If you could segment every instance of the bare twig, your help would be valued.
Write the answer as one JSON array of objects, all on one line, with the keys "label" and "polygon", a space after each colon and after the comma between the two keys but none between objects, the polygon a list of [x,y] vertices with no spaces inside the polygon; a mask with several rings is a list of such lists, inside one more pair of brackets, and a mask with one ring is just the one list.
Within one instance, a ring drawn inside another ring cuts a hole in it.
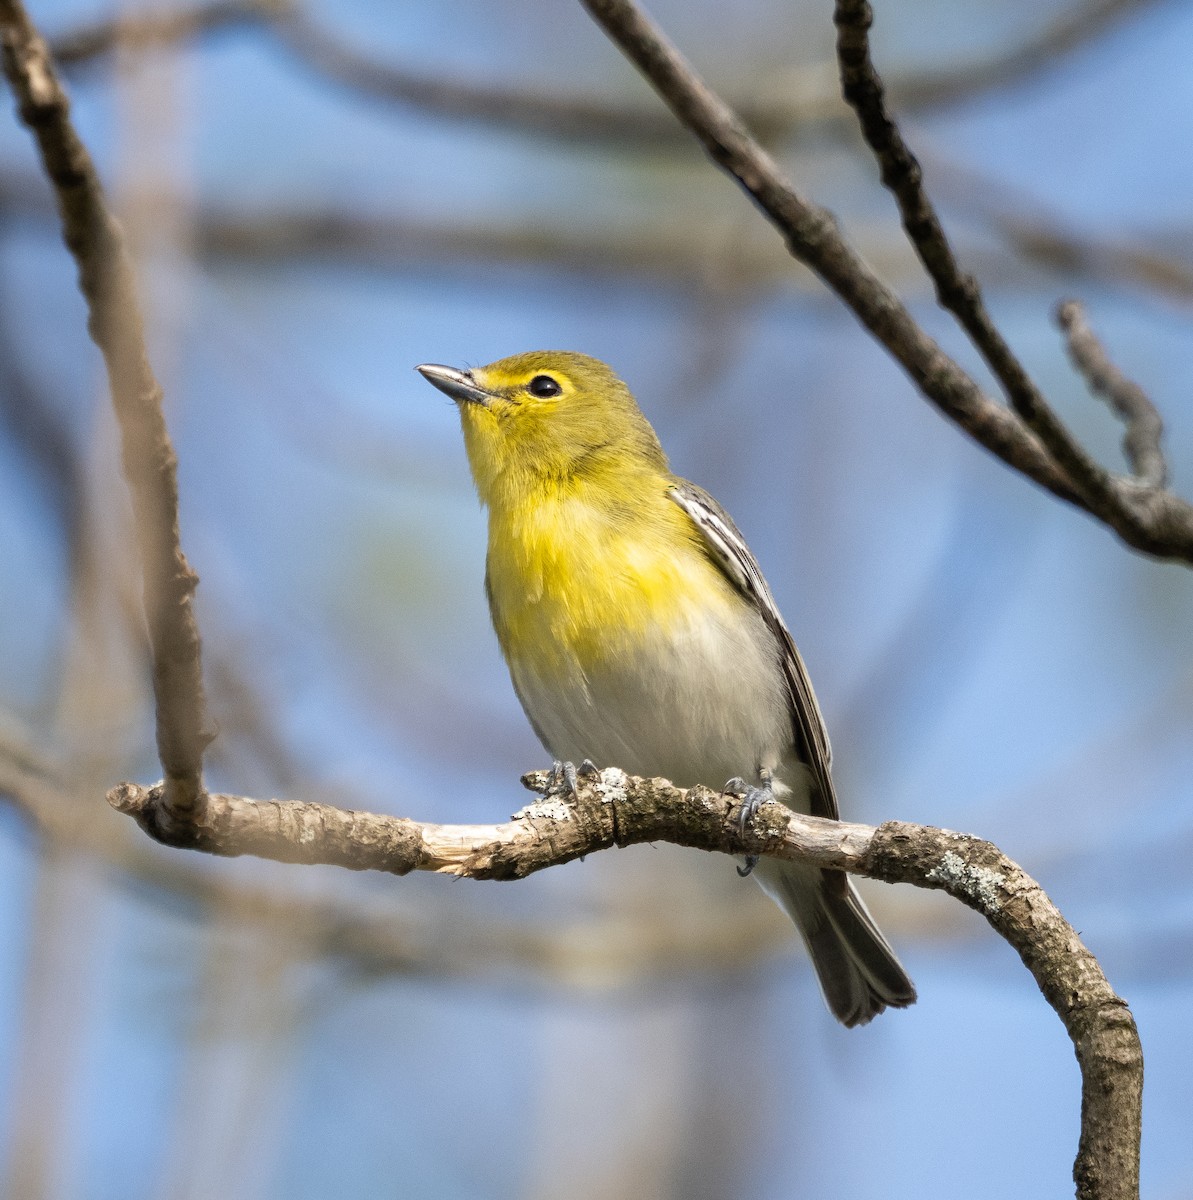
[{"label": "bare twig", "polygon": [[207,730],[198,634],[191,605],[197,580],[179,546],[176,459],[163,418],[161,391],[146,357],[136,287],[118,223],[109,210],[94,165],[70,122],[68,101],[56,77],[45,43],[31,24],[19,0],[0,0],[4,71],[18,99],[20,116],[37,140],[45,170],[57,193],[65,243],[77,262],[79,285],[89,308],[89,333],[104,355],[115,412],[121,428],[124,466],[131,490],[143,568],[146,618],[153,652],[158,751],[167,782],[168,810],[182,817],[202,804],[202,753],[211,736]]},{"label": "bare twig", "polygon": [[[548,797],[529,805],[503,826],[444,826],[326,806],[213,794],[202,820],[185,828],[161,820],[162,790],[125,783],[109,792],[109,803],[133,817],[152,836],[173,845],[224,855],[252,854],[289,862],[320,862],[403,875],[418,869],[477,879],[511,880],[613,846],[665,841],[709,851],[759,853],[943,891],[978,911],[1017,951],[1071,1036],[1083,1075],[1082,1132],[1075,1170],[1081,1200],[1126,1200],[1137,1195],[1142,1057],[1131,1013],[1106,980],[1098,964],[1037,883],[991,844],[966,835],[894,821],[875,827],[802,816],[776,804],[764,806],[745,833],[739,832],[737,799],[705,788],[678,789],[665,780],[632,778],[613,768],[580,779],[575,798]],[[541,794],[549,776],[538,771],[523,781]]]},{"label": "bare twig", "polygon": [[[1063,223],[1005,209],[987,216],[992,228],[1017,255],[1044,268],[1062,271],[1070,278],[1081,277],[1117,288],[1128,286],[1142,287],[1158,296],[1186,304],[1193,299],[1193,270],[1181,251],[1152,249],[1145,245],[1100,239],[1065,227]],[[1187,234],[1173,235],[1174,244],[1187,245]],[[1165,239],[1163,234],[1154,239],[1160,245]]]},{"label": "bare twig", "polygon": [[1091,462],[1088,470],[1078,456],[1084,454],[1046,407],[1034,410],[1032,426],[982,392],[974,380],[919,327],[899,298],[873,273],[843,239],[831,214],[803,198],[720,98],[713,93],[665,36],[630,0],[582,0],[588,10],[656,88],[680,121],[698,137],[711,157],[740,183],[785,239],[791,252],[823,278],[906,370],[923,394],[947,417],[1015,469],[1104,522],[1128,544],[1147,553],[1193,563],[1193,506],[1164,490],[1142,488],[1133,480],[1113,477]]},{"label": "bare twig", "polygon": [[1145,486],[1162,487],[1167,479],[1167,467],[1161,447],[1163,424],[1160,415],[1144,391],[1111,362],[1102,344],[1087,323],[1083,309],[1079,302],[1071,300],[1058,305],[1056,320],[1064,332],[1071,359],[1093,392],[1103,397],[1123,420],[1126,427],[1123,443],[1124,453],[1136,479]]},{"label": "bare twig", "polygon": [[895,196],[907,236],[935,285],[939,303],[957,319],[1002,386],[1015,409],[1046,446],[1080,492],[1089,510],[1117,510],[1119,522],[1133,518],[1113,477],[1083,449],[1050,406],[991,319],[976,280],[961,269],[933,205],[924,188],[921,167],[886,108],[883,86],[870,56],[869,35],[873,14],[868,0],[837,0],[834,18],[838,31],[837,47],[843,95],[858,116],[864,136],[880,166],[882,182]]}]

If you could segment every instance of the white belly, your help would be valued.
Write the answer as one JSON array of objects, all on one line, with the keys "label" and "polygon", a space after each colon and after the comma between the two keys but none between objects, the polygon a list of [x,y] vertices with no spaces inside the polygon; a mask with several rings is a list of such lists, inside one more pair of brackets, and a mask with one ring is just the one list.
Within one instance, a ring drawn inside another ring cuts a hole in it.
[{"label": "white belly", "polygon": [[771,634],[758,615],[751,613],[744,626],[699,614],[666,631],[651,628],[586,672],[577,661],[545,678],[518,662],[509,663],[515,686],[531,721],[554,758],[578,763],[587,758],[600,767],[616,766],[636,775],[665,777],[683,787],[699,783],[718,788],[735,775],[753,781],[762,767],[776,772],[778,781],[798,793],[786,801],[801,807],[802,772],[791,760],[792,729],[784,681]]}]

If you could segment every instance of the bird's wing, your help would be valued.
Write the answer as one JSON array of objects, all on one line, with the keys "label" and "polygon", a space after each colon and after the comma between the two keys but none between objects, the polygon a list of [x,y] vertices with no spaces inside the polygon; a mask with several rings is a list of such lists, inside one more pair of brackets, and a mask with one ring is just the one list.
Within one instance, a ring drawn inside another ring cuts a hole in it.
[{"label": "bird's wing", "polygon": [[796,750],[812,774],[811,815],[839,819],[839,812],[831,775],[831,748],[826,728],[805,666],[792,637],[782,619],[761,569],[737,527],[722,506],[704,490],[686,481],[677,480],[668,494],[689,516],[700,533],[711,558],[759,612],[776,640],[788,689]]}]

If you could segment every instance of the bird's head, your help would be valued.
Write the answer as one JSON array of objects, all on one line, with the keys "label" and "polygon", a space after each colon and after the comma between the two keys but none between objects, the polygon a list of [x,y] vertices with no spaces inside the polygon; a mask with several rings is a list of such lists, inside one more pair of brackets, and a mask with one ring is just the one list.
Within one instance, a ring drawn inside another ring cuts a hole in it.
[{"label": "bird's head", "polygon": [[667,461],[655,435],[625,383],[605,363],[584,354],[560,351],[537,351],[510,356],[482,367],[465,370],[427,363],[416,368],[426,379],[458,403],[471,469],[482,501],[491,505],[501,492],[526,490],[543,485],[564,485],[581,478],[598,481],[607,474],[635,469],[667,471]]}]

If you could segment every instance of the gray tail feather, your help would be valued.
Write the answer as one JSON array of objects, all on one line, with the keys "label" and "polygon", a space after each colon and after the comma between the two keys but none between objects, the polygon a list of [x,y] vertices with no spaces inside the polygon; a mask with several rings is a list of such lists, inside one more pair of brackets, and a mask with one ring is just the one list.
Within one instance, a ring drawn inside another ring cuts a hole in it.
[{"label": "gray tail feather", "polygon": [[916,1000],[915,988],[846,875],[764,857],[753,872],[763,888],[794,921],[808,949],[829,1010],[847,1027],[865,1024],[888,1007],[906,1007]]}]

